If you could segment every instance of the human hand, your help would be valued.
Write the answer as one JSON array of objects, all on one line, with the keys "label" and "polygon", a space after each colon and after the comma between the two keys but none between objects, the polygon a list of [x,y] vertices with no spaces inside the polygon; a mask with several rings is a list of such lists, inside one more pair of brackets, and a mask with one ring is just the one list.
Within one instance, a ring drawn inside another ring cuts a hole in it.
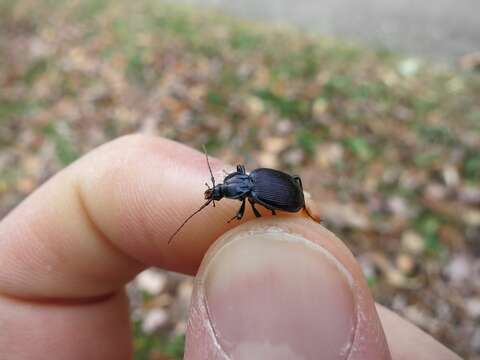
[{"label": "human hand", "polygon": [[[150,266],[197,275],[187,331],[186,359],[348,359],[352,360],[367,359],[459,359],[454,354],[424,333],[384,308],[375,305],[355,259],[341,241],[319,225],[298,215],[282,215],[246,222],[254,216],[248,210],[241,225],[227,233],[238,224],[225,222],[239,209],[236,201],[222,201],[198,214],[177,236],[170,246],[166,242],[181,221],[202,203],[203,184],[209,177],[203,154],[169,140],[129,135],[98,148],[55,176],[35,192],[0,222],[0,359],[128,359],[133,355],[127,301],[123,286],[143,269]],[[213,172],[220,178],[222,164],[212,159]],[[213,245],[204,258],[207,249],[222,234],[222,238]]]}]

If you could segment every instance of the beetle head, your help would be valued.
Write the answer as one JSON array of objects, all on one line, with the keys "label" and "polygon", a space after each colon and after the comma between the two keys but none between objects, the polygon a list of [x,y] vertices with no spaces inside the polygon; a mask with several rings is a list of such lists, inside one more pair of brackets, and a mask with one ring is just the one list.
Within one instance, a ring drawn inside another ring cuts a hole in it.
[{"label": "beetle head", "polygon": [[210,188],[206,190],[204,194],[205,199],[207,200],[212,199],[213,192],[214,191]]},{"label": "beetle head", "polygon": [[212,188],[207,189],[204,194],[204,196],[206,200],[210,200],[217,201],[223,198],[223,196],[220,184],[218,185],[217,185]]}]

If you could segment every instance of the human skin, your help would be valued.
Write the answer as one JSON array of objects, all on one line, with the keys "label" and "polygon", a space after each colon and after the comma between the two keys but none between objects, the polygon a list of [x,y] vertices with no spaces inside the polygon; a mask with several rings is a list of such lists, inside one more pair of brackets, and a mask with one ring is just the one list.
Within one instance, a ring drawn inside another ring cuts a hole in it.
[{"label": "human skin", "polygon": [[[459,359],[456,355],[415,327],[383,307],[375,305],[355,259],[340,240],[318,224],[297,214],[286,214],[256,219],[250,210],[240,222],[225,223],[238,210],[239,202],[224,200],[198,214],[177,236],[171,245],[166,243],[181,221],[201,204],[205,180],[210,178],[203,154],[185,146],[165,139],[137,135],[124,137],[99,147],[56,175],[32,194],[0,222],[0,359],[127,359],[132,357],[132,343],[127,302],[123,286],[141,271],[151,266],[197,276],[187,331],[186,359],[283,359],[319,359],[326,350],[332,359]],[[224,168],[228,172],[231,168],[212,158],[211,163],[215,176],[220,179]]]}]

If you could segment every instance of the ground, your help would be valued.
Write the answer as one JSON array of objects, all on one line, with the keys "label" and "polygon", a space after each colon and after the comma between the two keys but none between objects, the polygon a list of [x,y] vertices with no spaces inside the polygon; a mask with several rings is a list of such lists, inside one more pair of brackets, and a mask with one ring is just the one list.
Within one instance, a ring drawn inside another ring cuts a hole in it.
[{"label": "ground", "polygon": [[231,14],[267,21],[294,25],[306,30],[366,43],[376,47],[399,51],[415,56],[426,56],[436,61],[447,61],[455,64],[463,55],[479,51],[480,25],[477,14],[480,13],[480,3],[475,0],[426,0],[422,1],[402,0],[391,1],[377,0],[365,0],[361,1],[351,0],[296,0],[293,7],[291,0],[267,0],[263,1],[249,0],[238,2],[226,0],[176,0],[181,2],[203,7],[217,7]]},{"label": "ground", "polygon": [[[230,163],[245,163],[249,170],[262,165],[300,174],[306,188],[319,203],[324,225],[343,238],[360,262],[377,301],[397,311],[464,357],[480,360],[480,100],[480,76],[475,70],[460,72],[383,51],[377,51],[303,33],[230,18],[216,13],[194,11],[149,0],[129,2],[99,1],[23,0],[15,2],[0,1],[0,218],[49,177],[87,151],[111,139],[127,133],[140,132],[167,137],[200,149],[204,144],[210,153]],[[191,286],[191,278],[151,270],[129,287],[135,330],[136,358],[145,359],[182,356],[186,312]]]}]

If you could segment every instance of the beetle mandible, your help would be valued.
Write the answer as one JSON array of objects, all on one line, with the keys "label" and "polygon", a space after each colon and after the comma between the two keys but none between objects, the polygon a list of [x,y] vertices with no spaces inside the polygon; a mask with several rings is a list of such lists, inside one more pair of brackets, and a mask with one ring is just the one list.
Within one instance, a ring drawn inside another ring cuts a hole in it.
[{"label": "beetle mandible", "polygon": [[276,170],[268,168],[258,168],[247,174],[244,165],[237,165],[236,171],[226,175],[222,183],[216,184],[211,168],[205,146],[204,150],[209,171],[211,176],[212,187],[205,183],[208,188],[204,194],[206,202],[196,211],[187,218],[171,236],[167,243],[170,243],[175,236],[190,219],[211,203],[215,206],[215,202],[224,198],[240,200],[242,203],[238,211],[228,222],[235,219],[240,220],[244,215],[246,204],[246,200],[248,200],[256,217],[261,217],[260,213],[254,205],[259,204],[271,211],[274,216],[277,210],[295,213],[301,210],[305,210],[308,216],[314,220],[317,221],[310,213],[305,204],[302,182],[300,176],[292,176],[286,173]]}]

